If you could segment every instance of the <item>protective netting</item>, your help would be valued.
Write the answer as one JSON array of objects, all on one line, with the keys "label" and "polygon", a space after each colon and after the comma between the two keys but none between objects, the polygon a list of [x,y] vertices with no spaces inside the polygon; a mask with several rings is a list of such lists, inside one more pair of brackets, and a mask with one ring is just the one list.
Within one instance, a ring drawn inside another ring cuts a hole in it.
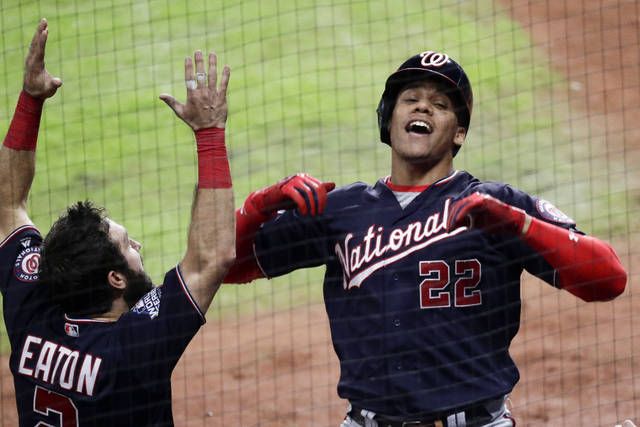
[{"label": "protective netting", "polygon": [[[46,67],[65,81],[60,93],[47,103],[40,132],[37,169],[29,205],[30,216],[44,233],[68,203],[87,198],[107,207],[109,215],[127,227],[130,235],[142,242],[146,269],[156,281],[183,256],[195,173],[192,134],[157,97],[164,91],[184,100],[183,59],[197,49],[217,52],[220,62],[231,65],[227,138],[237,207],[250,192],[299,171],[343,185],[358,181],[372,183],[390,173],[389,147],[379,143],[375,111],[387,77],[405,58],[425,50],[446,51],[464,67],[473,85],[475,102],[469,135],[454,164],[484,180],[499,180],[551,201],[577,221],[579,229],[613,243],[630,276],[626,292],[614,302],[586,304],[527,275],[523,276],[521,328],[510,349],[522,376],[511,397],[511,407],[519,425],[569,425],[610,426],[626,418],[640,417],[640,340],[637,310],[638,242],[640,107],[640,8],[636,1],[431,1],[325,0],[177,1],[161,0],[31,1],[3,0],[0,4],[0,94],[1,134],[5,133],[21,86],[24,56],[39,17],[47,17],[50,28]],[[190,345],[173,374],[174,421],[180,426],[338,426],[348,405],[336,393],[339,370],[322,301],[322,267],[245,285],[225,285],[216,296],[206,324]],[[13,387],[8,365],[9,345],[3,330],[2,344],[0,425],[17,425]]]}]

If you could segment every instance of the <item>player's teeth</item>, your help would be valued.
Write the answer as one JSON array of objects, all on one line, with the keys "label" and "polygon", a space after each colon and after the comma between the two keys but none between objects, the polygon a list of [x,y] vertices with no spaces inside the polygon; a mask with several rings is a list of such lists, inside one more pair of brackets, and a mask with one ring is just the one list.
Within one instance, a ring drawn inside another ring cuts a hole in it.
[{"label": "player's teeth", "polygon": [[413,121],[409,123],[408,130],[422,131],[427,133],[431,132],[431,126],[427,123],[423,121]]}]

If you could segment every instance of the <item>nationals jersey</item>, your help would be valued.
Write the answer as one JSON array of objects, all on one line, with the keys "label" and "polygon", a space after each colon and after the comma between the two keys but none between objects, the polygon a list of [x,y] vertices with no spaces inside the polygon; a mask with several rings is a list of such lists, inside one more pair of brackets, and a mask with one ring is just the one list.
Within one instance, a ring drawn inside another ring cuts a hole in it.
[{"label": "nationals jersey", "polygon": [[554,272],[544,259],[516,238],[486,234],[481,230],[461,227],[447,232],[446,227],[452,202],[476,192],[484,193],[524,210],[532,216],[566,228],[574,228],[574,222],[546,201],[533,197],[502,183],[481,182],[466,172],[456,171],[420,193],[403,208],[383,179],[373,186],[357,183],[329,192],[325,213],[317,217],[299,215],[295,210],[283,212],[262,226],[254,241],[256,258],[266,277],[283,275],[295,269],[325,264],[324,296],[334,347],[340,362],[341,370],[338,393],[353,404],[379,414],[407,416],[443,411],[508,394],[519,379],[518,371],[507,350],[519,327],[520,309],[520,276],[524,269],[550,283],[554,284]]},{"label": "nationals jersey", "polygon": [[205,320],[186,287],[178,267],[166,273],[163,285],[149,292],[129,311],[114,322],[69,317],[49,302],[48,291],[37,279],[42,236],[33,226],[25,226],[16,230],[0,244],[0,287],[3,297],[4,318],[11,346],[10,368],[13,373],[20,427],[44,426],[173,426],[170,379],[172,370],[189,342]]}]

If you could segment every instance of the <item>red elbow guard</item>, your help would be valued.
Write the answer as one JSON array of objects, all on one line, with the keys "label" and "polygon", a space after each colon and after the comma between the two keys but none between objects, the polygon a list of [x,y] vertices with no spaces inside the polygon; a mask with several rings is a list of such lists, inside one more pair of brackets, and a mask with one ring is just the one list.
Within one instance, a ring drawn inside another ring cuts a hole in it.
[{"label": "red elbow guard", "polygon": [[572,231],[532,218],[531,224],[523,238],[526,243],[540,254],[555,269],[557,276],[556,284],[587,302],[612,300],[624,291],[627,280],[627,274],[614,250],[607,243],[592,237],[578,234]]}]

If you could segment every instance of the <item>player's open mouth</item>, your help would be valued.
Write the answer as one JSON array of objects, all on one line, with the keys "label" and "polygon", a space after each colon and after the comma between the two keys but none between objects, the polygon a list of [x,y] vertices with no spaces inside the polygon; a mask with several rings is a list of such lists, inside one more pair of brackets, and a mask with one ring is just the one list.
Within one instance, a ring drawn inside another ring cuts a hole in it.
[{"label": "player's open mouth", "polygon": [[410,133],[415,133],[424,135],[432,133],[433,129],[431,124],[424,121],[418,120],[414,120],[409,122],[405,128],[406,131]]}]

